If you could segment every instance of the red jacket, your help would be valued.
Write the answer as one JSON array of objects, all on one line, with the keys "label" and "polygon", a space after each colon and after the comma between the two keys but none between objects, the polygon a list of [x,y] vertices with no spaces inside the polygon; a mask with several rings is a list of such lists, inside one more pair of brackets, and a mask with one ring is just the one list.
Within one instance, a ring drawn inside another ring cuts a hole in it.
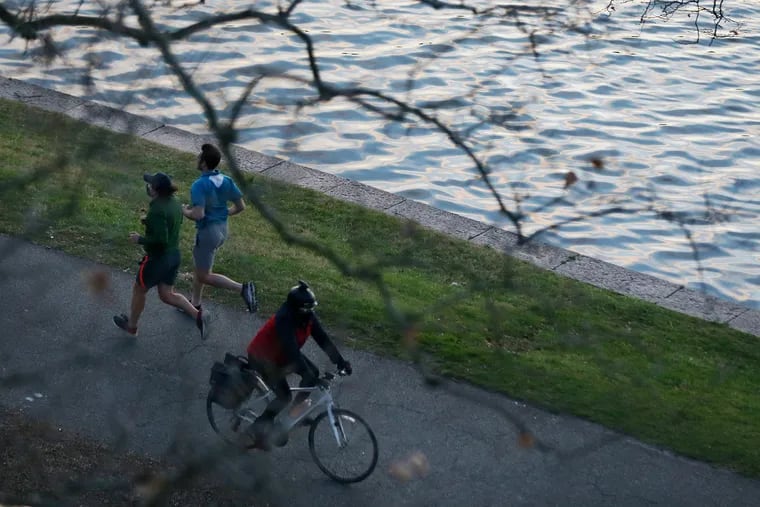
[{"label": "red jacket", "polygon": [[[252,356],[270,361],[274,363],[278,366],[285,366],[290,362],[278,336],[276,328],[276,322],[277,316],[276,314],[269,318],[263,327],[256,334],[248,346],[247,353]],[[311,334],[312,323],[311,321],[304,327],[295,327],[296,340],[299,351],[305,343]]]},{"label": "red jacket", "polygon": [[256,334],[247,347],[248,355],[258,359],[269,361],[280,367],[296,364],[297,371],[301,371],[305,365],[300,350],[311,335],[320,347],[329,356],[333,363],[338,363],[342,358],[340,354],[321,325],[320,321],[314,313],[308,315],[298,314],[293,311],[284,304],[264,325]]}]

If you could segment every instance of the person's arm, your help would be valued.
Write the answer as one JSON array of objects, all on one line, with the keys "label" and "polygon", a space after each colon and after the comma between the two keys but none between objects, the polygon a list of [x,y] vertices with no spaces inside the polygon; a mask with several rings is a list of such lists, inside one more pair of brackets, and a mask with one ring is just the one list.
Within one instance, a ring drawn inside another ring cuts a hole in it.
[{"label": "person's arm", "polygon": [[165,248],[168,244],[169,229],[165,213],[163,212],[157,212],[150,210],[145,219],[145,235],[138,236],[137,243],[146,246],[150,248],[161,247]]},{"label": "person's arm", "polygon": [[233,205],[228,209],[228,216],[232,216],[240,213],[245,210],[246,206],[244,201],[242,197],[237,200],[233,201]]},{"label": "person's arm", "polygon": [[191,191],[190,192],[192,205],[185,205],[182,211],[184,217],[195,221],[202,220],[205,216],[205,195],[200,181],[196,181],[191,187]]},{"label": "person's arm", "polygon": [[187,218],[195,221],[202,220],[205,216],[205,206],[193,206],[185,205],[182,211],[183,215]]},{"label": "person's arm", "polygon": [[316,315],[313,315],[311,334],[314,339],[319,346],[328,356],[332,362],[338,366],[338,368],[343,369],[347,362],[342,356],[328,335],[325,331]]},{"label": "person's arm", "polygon": [[227,177],[227,182],[229,186],[228,191],[227,200],[232,202],[234,204],[228,208],[228,216],[232,216],[240,213],[244,211],[246,207],[245,203],[243,199],[243,195],[239,188],[236,184],[231,178]]}]

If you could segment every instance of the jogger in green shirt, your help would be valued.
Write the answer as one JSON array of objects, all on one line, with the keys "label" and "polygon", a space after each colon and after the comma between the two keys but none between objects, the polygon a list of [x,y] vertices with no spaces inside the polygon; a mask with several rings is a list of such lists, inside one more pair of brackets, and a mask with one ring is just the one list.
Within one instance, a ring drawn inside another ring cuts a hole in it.
[{"label": "jogger in green shirt", "polygon": [[155,174],[146,174],[142,177],[146,183],[146,192],[152,198],[147,215],[143,220],[145,227],[145,235],[134,232],[130,233],[129,238],[131,242],[142,245],[145,253],[140,263],[132,293],[130,315],[122,314],[113,317],[114,325],[136,337],[139,318],[143,312],[147,293],[153,286],[158,286],[159,298],[165,303],[180,309],[194,318],[202,339],[206,337],[207,329],[207,317],[201,309],[197,309],[181,294],[174,292],[174,286],[181,260],[179,245],[179,235],[183,217],[181,205],[174,195],[178,189],[166,174],[160,172]]}]

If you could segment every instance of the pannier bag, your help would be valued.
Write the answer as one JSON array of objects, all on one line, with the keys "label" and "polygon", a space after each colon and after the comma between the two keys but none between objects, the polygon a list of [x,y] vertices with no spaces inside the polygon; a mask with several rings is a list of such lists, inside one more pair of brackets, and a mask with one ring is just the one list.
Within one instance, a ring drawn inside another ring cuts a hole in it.
[{"label": "pannier bag", "polygon": [[235,409],[250,396],[256,384],[255,377],[248,368],[247,360],[243,357],[227,353],[223,362],[215,362],[212,367],[209,382],[211,386],[211,401],[227,409]]}]

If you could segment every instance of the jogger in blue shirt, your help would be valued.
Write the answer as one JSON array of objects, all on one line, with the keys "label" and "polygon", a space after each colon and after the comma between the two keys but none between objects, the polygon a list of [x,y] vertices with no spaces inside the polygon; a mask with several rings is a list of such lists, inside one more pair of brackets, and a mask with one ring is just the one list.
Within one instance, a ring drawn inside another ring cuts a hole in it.
[{"label": "jogger in blue shirt", "polygon": [[[197,308],[201,306],[203,286],[208,285],[219,288],[238,291],[246,304],[248,311],[252,313],[257,310],[255,284],[251,281],[240,283],[225,276],[212,271],[215,253],[228,237],[228,217],[242,212],[245,208],[242,192],[231,178],[221,173],[217,168],[221,160],[221,152],[212,144],[203,144],[198,159],[198,169],[202,174],[193,184],[190,191],[191,205],[183,207],[184,216],[196,222],[196,236],[193,254],[195,268],[193,284],[192,304]],[[232,202],[232,206],[228,208],[228,202]]]}]

